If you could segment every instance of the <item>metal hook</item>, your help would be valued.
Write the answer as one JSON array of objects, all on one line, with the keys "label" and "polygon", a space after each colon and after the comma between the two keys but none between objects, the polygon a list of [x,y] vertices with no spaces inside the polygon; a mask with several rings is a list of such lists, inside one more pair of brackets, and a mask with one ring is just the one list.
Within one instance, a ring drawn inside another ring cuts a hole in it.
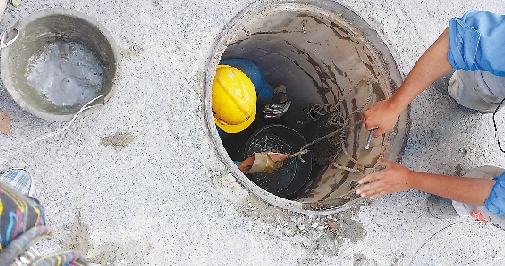
[{"label": "metal hook", "polygon": [[378,129],[378,127],[374,127],[376,128],[372,128],[370,131],[369,136],[367,140],[367,142],[364,148],[366,149],[364,150],[368,150],[370,147],[370,146],[373,136],[373,134],[376,129]]},{"label": "metal hook", "polygon": [[16,28],[14,28],[12,29],[16,31],[15,36],[6,43],[4,43],[7,36],[8,30],[4,31],[0,37],[0,50],[9,46],[18,38],[19,34],[19,30]]}]

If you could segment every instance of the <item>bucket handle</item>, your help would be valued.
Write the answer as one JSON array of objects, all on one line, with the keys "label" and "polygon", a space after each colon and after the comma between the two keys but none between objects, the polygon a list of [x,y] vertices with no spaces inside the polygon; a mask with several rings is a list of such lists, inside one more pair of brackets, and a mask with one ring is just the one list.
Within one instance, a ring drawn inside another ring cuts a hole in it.
[{"label": "bucket handle", "polygon": [[19,34],[19,30],[16,28],[14,28],[12,29],[16,31],[15,36],[6,43],[5,44],[5,40],[7,36],[8,30],[4,31],[0,37],[0,50],[9,46],[18,38]]}]

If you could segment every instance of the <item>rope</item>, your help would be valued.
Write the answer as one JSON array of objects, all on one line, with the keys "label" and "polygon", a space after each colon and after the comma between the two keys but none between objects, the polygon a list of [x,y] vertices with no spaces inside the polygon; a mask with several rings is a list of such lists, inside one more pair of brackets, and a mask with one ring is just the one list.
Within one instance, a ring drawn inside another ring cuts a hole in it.
[{"label": "rope", "polygon": [[[356,86],[356,90],[360,90],[367,85],[368,89],[368,92],[366,100],[361,106],[351,113],[345,118],[343,114],[340,110],[342,107],[343,102],[342,98],[337,101],[337,103],[331,104],[317,104],[306,106],[303,110],[310,126],[306,126],[306,128],[311,127],[311,128],[328,129],[332,127],[336,129],[320,137],[313,140],[301,148],[300,151],[304,150],[324,140],[329,139],[330,144],[333,156],[322,156],[325,155],[331,155],[329,154],[322,154],[321,157],[335,157],[339,155],[346,138],[347,127],[351,127],[357,125],[361,120],[350,126],[350,120],[355,114],[363,111],[370,103],[373,97],[373,88],[372,83],[368,80],[363,80]],[[310,136],[312,132],[307,132],[306,136]],[[333,139],[332,137],[336,136],[339,134],[341,135]],[[324,121],[319,121],[323,118],[327,119]],[[348,96],[353,90],[349,90]],[[332,158],[333,162],[336,158]],[[318,152],[323,153],[323,150]]]},{"label": "rope", "polygon": [[505,100],[505,97],[499,104],[493,113],[492,119],[494,127],[495,133],[495,137],[497,141],[498,145],[499,148],[501,152],[505,153],[505,150],[501,147],[500,138],[499,140],[497,125],[495,117],[496,114]]},{"label": "rope", "polygon": [[3,33],[0,37],[0,50],[9,46],[18,38],[19,34],[19,30],[17,28],[13,28],[16,32],[15,36],[6,43],[5,42],[7,35],[8,31],[7,30],[3,32]]},{"label": "rope", "polygon": [[[90,104],[101,97],[103,97],[103,95],[99,95],[84,105],[83,106],[74,116],[65,127],[50,133],[37,138],[37,139],[31,141],[20,146],[19,148],[23,148],[36,142],[53,137],[63,132],[68,129],[77,118],[79,114],[87,110],[97,106],[104,105],[102,104],[97,104],[90,106],[88,105]],[[13,150],[8,148],[1,148],[0,146],[0,150],[3,151],[13,153]]]},{"label": "rope", "polygon": [[450,224],[446,226],[440,230],[435,233],[431,236],[418,248],[413,256],[409,265],[413,265],[418,254],[424,247],[427,244],[436,236],[440,233],[444,231],[453,226],[462,224],[473,223],[483,223],[480,221],[466,221],[462,222],[458,222]]},{"label": "rope", "polygon": [[97,104],[93,105],[89,105],[101,97],[103,97],[103,95],[99,95],[84,105],[83,106],[74,116],[65,127],[40,137],[28,143],[27,145],[30,145],[36,142],[53,137],[59,134],[60,134],[69,128],[77,118],[79,114],[87,110],[97,106],[104,105],[102,104]]}]

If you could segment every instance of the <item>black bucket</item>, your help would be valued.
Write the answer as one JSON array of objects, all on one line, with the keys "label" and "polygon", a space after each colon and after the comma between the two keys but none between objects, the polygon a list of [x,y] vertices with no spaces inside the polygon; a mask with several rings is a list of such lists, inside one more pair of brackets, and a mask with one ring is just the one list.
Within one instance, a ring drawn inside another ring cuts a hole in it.
[{"label": "black bucket", "polygon": [[[267,191],[280,197],[289,198],[301,189],[308,182],[312,167],[312,157],[310,152],[301,156],[301,158],[297,157],[289,158],[284,161],[282,167],[272,173],[249,173],[245,175],[257,185]],[[305,138],[296,131],[286,126],[273,124],[264,127],[256,131],[250,138],[245,145],[244,158],[252,154],[267,151],[274,151],[285,154],[293,154],[299,151],[306,143]]]}]

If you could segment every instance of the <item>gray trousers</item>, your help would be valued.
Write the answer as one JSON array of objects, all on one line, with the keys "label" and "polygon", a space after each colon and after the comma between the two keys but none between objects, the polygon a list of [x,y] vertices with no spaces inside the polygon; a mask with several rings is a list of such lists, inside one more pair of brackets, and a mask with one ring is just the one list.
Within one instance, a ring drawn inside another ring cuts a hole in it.
[{"label": "gray trousers", "polygon": [[[453,200],[452,204],[457,212],[461,216],[467,216],[472,214],[482,214],[483,218],[492,224],[500,228],[505,230],[505,216],[494,214],[490,212],[483,206],[475,206],[468,204],[461,203]],[[505,169],[493,166],[486,165],[471,170],[466,173],[463,177],[475,178],[479,178],[492,179],[496,177],[505,172]]]},{"label": "gray trousers", "polygon": [[[501,77],[495,76],[488,72],[484,71],[470,71],[456,70],[449,81],[448,91],[450,96],[456,100],[460,104],[468,108],[487,113],[494,112],[501,102],[505,97],[505,77]],[[483,218],[492,224],[505,230],[505,216],[497,215],[490,212],[483,206],[474,206],[455,201],[451,201],[459,215],[464,216],[473,215],[478,217],[481,213]],[[464,177],[493,179],[503,173],[505,169],[488,165],[476,168],[471,170],[464,175]]]},{"label": "gray trousers", "polygon": [[468,108],[487,113],[495,111],[499,104],[505,97],[505,77],[501,77],[495,76],[489,72],[483,71],[470,71],[456,70],[449,81],[448,91],[450,96],[456,100],[460,104]]}]

